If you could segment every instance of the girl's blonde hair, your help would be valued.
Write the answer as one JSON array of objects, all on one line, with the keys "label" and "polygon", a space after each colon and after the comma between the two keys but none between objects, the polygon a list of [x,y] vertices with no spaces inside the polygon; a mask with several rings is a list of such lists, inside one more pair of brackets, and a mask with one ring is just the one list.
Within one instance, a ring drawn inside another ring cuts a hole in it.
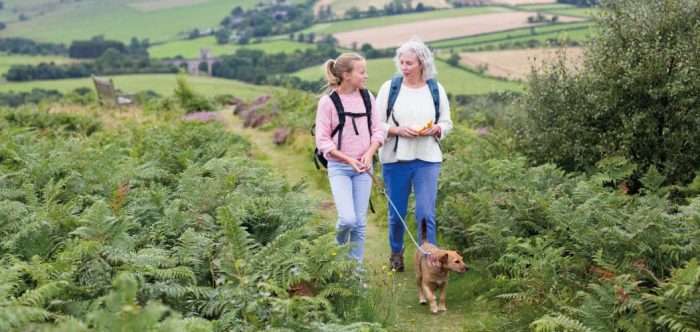
[{"label": "girl's blonde hair", "polygon": [[325,77],[325,84],[322,89],[323,90],[322,95],[328,95],[334,90],[342,84],[342,78],[344,73],[353,71],[354,62],[361,61],[365,61],[365,58],[361,55],[357,53],[343,53],[335,59],[328,59],[323,66]]},{"label": "girl's blonde hair", "polygon": [[403,44],[396,50],[396,56],[393,58],[399,75],[401,73],[400,56],[404,53],[410,52],[416,54],[420,64],[422,65],[422,78],[426,81],[434,77],[437,72],[436,66],[435,66],[433,54],[427,46],[421,41],[415,37]]}]

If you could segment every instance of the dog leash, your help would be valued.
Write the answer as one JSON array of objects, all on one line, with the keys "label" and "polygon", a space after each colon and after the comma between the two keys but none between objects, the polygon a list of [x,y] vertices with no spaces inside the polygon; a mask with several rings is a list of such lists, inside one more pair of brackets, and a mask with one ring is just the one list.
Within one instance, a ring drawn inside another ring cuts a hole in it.
[{"label": "dog leash", "polygon": [[409,235],[410,238],[418,250],[419,250],[425,255],[430,255],[430,252],[426,251],[422,248],[420,246],[415,239],[409,229],[403,218],[394,204],[390,198],[385,188],[374,175],[372,172],[366,171],[371,177],[373,181],[380,191],[380,192],[384,194],[392,208],[393,208],[395,212],[404,226],[406,231]]}]

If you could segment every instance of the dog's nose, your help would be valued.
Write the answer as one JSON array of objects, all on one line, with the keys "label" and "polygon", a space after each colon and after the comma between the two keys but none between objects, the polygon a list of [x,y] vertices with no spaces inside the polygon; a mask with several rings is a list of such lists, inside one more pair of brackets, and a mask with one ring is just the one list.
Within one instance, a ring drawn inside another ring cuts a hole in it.
[{"label": "dog's nose", "polygon": [[465,265],[464,271],[465,273],[469,270],[469,266]]}]

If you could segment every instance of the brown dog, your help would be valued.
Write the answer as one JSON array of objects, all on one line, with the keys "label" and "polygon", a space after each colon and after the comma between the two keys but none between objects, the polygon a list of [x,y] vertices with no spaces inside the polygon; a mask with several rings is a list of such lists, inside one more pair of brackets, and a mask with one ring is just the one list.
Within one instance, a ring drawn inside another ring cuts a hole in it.
[{"label": "brown dog", "polygon": [[[463,258],[457,251],[441,250],[434,245],[427,242],[426,237],[426,222],[423,218],[421,225],[421,250],[416,250],[414,257],[414,264],[416,275],[416,280],[419,290],[419,304],[426,304],[426,298],[430,305],[430,309],[432,313],[438,313],[438,311],[446,311],[445,301],[446,299],[446,290],[448,282],[448,271],[452,271],[460,273],[464,273],[468,270],[468,266],[464,262]],[[437,306],[434,291],[440,287],[440,302]],[[426,255],[423,251],[427,252]]]}]

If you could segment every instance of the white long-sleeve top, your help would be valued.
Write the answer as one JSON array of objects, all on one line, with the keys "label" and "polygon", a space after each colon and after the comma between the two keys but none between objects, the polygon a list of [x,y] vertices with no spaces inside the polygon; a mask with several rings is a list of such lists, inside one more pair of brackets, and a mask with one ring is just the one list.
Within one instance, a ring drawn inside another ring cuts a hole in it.
[{"label": "white long-sleeve top", "polygon": [[[392,118],[387,119],[386,111],[388,106],[388,102],[391,80],[382,85],[376,99],[376,108],[380,118],[380,124],[385,136],[385,143],[379,150],[380,162],[385,163],[391,163],[402,161],[420,160],[430,162],[442,162],[442,152],[437,141],[431,136],[422,136],[414,138],[399,137],[398,145],[395,153],[394,148],[397,136],[389,137],[388,132],[390,127],[396,126]],[[435,121],[435,108],[428,84],[420,88],[412,88],[402,85],[394,105],[393,116],[400,126],[406,126],[421,127],[430,120]],[[440,103],[440,116],[437,123],[441,129],[440,141],[452,130],[453,123],[450,117],[450,110],[449,101],[442,85],[438,83]]]}]

